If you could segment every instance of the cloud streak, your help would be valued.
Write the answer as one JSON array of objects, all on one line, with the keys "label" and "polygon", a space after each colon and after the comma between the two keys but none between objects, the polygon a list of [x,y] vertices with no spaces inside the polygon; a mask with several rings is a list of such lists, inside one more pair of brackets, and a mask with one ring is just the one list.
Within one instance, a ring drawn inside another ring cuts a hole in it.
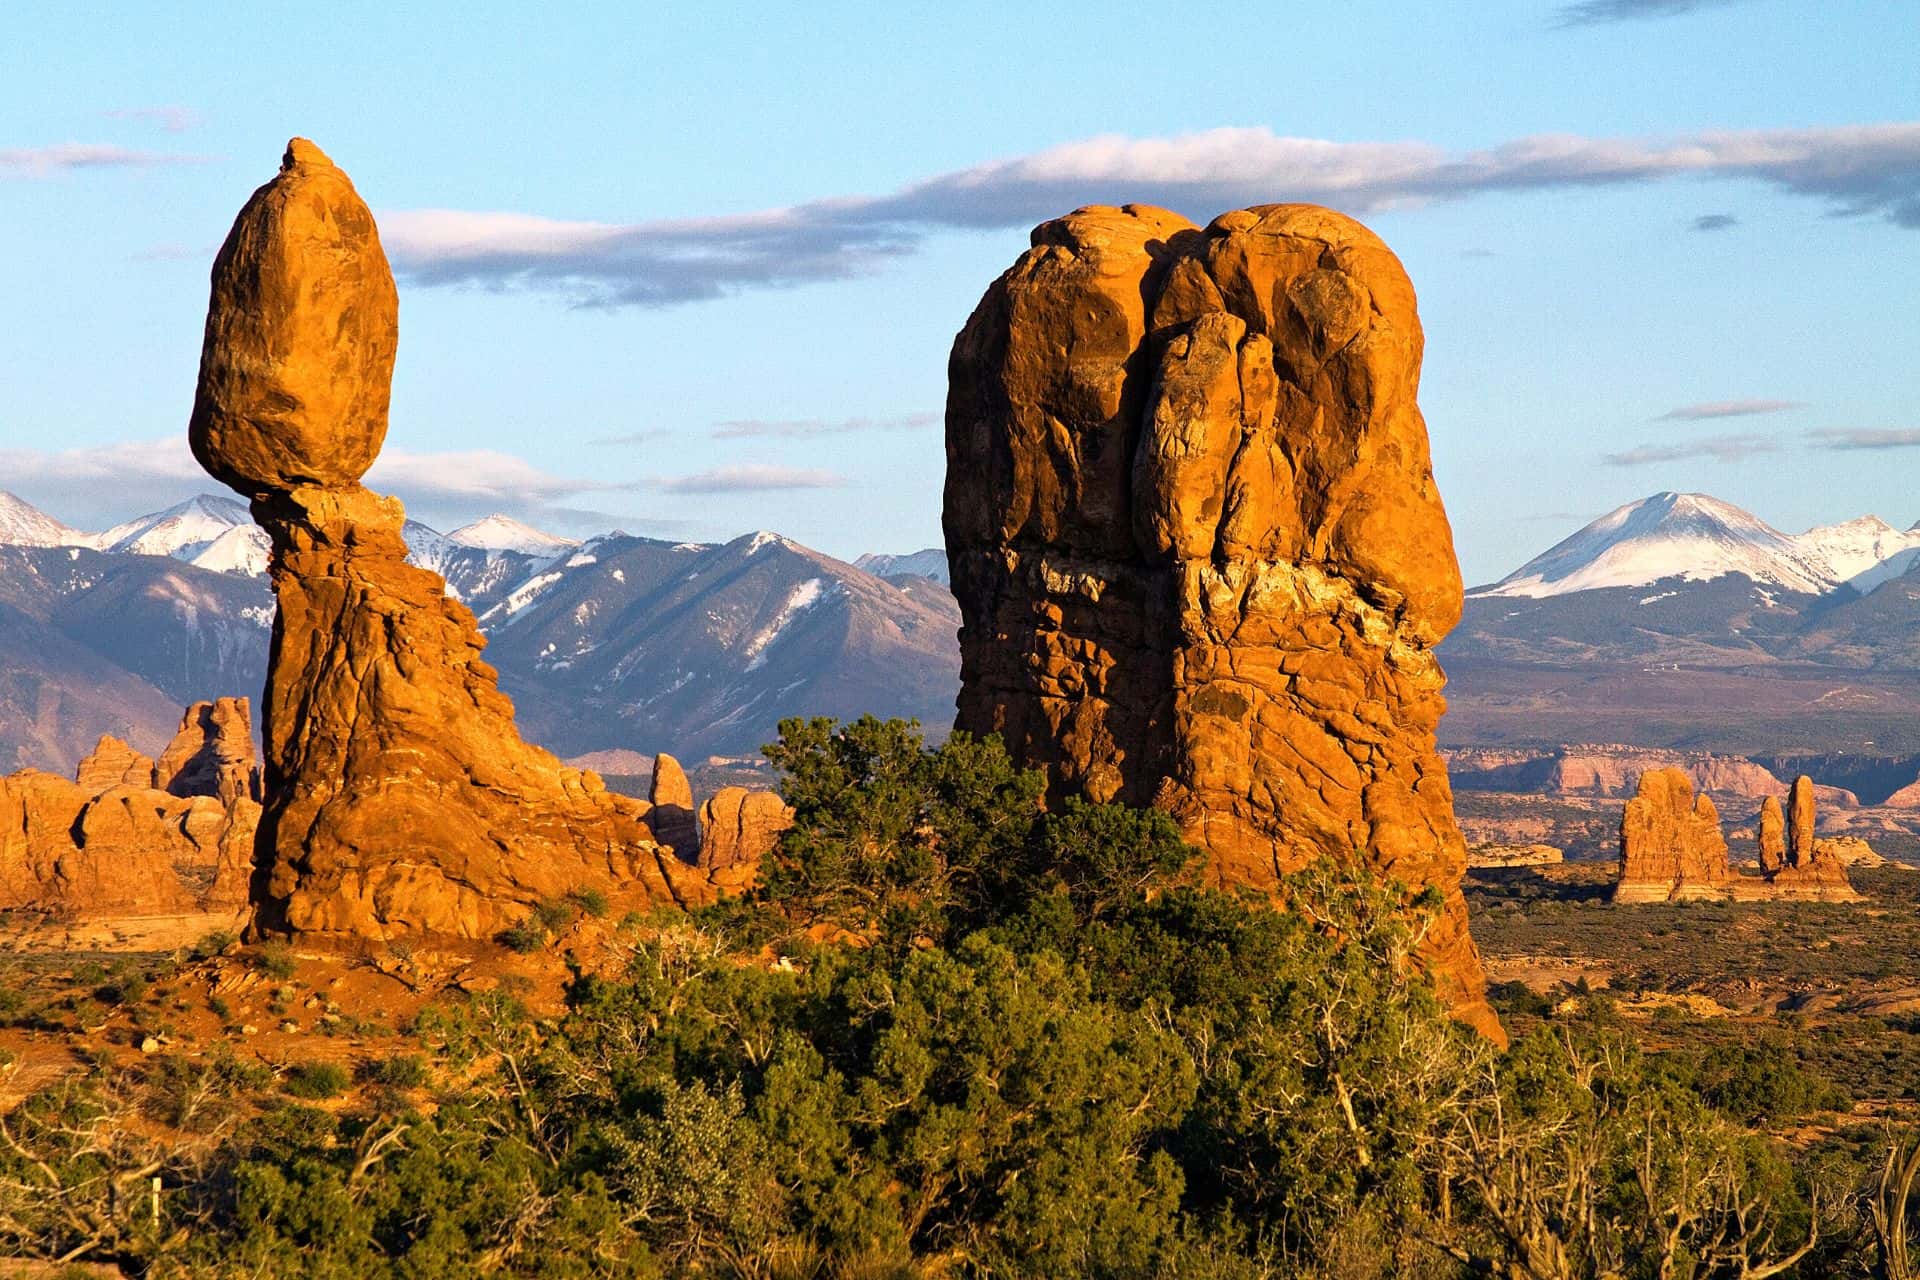
[{"label": "cloud streak", "polygon": [[[105,527],[134,515],[169,506],[199,491],[221,491],[192,458],[183,435],[156,440],[124,442],[65,450],[0,448],[0,483],[55,514],[86,527]],[[388,448],[368,474],[369,485],[398,495],[409,508],[444,521],[464,520],[499,511],[525,518],[557,517],[577,526],[592,515],[603,528],[616,518],[568,506],[569,499],[630,489],[634,486],[584,481],[551,474],[517,457],[494,451],[427,452]]]},{"label": "cloud streak", "polygon": [[1713,232],[1731,229],[1740,223],[1736,215],[1724,213],[1697,216],[1691,223],[1691,230],[1698,232]]},{"label": "cloud streak", "polygon": [[179,134],[198,126],[203,120],[202,114],[193,108],[177,105],[157,106],[111,110],[105,113],[109,118],[122,119],[151,124],[170,134]]},{"label": "cloud streak", "polygon": [[929,411],[883,417],[856,417],[841,419],[797,419],[793,420],[753,419],[730,420],[717,424],[711,434],[714,439],[765,438],[786,439],[803,439],[878,431],[918,430],[938,425],[943,421],[941,414]]},{"label": "cloud streak", "polygon": [[1659,416],[1659,420],[1680,420],[1685,421],[1712,420],[1736,417],[1764,415],[1805,407],[1802,403],[1775,399],[1732,399],[1678,406]]},{"label": "cloud streak", "polygon": [[140,168],[204,163],[206,157],[154,152],[110,144],[60,143],[30,148],[0,148],[0,178],[43,178],[78,170],[118,168]]},{"label": "cloud streak", "polygon": [[1672,17],[1729,4],[1737,0],[1582,0],[1582,2],[1563,6],[1556,14],[1551,25],[1560,28],[1600,25],[1629,21]]},{"label": "cloud streak", "polygon": [[1810,431],[1807,437],[1814,447],[1835,451],[1876,451],[1920,447],[1920,429],[1823,428]]},{"label": "cloud streak", "polygon": [[660,481],[659,487],[666,492],[677,494],[701,494],[752,493],[833,488],[845,484],[844,478],[832,471],[757,464],[722,467]]},{"label": "cloud streak", "polygon": [[1781,445],[1775,438],[1754,434],[1727,434],[1676,444],[1644,444],[1633,449],[1602,455],[1602,463],[1617,467],[1633,467],[1704,458],[1723,463],[1738,462],[1757,455],[1778,452]]},{"label": "cloud streak", "polygon": [[1881,218],[1920,230],[1920,122],[1818,128],[1703,132],[1662,139],[1536,135],[1480,150],[1452,151],[1423,142],[1340,142],[1280,136],[1265,128],[1225,128],[1167,138],[1097,137],[935,176],[884,196],[843,196],[750,213],[624,223],[562,220],[521,213],[419,209],[381,213],[382,238],[397,268],[414,284],[556,291],[580,305],[658,307],[717,298],[745,289],[790,287],[863,275],[917,249],[928,235],[947,230],[998,230],[1029,225],[1085,203],[1145,202],[1199,213],[1277,200],[1314,201],[1360,214],[1495,193],[1642,184],[1683,177],[1754,182],[1823,203],[1833,216]]}]

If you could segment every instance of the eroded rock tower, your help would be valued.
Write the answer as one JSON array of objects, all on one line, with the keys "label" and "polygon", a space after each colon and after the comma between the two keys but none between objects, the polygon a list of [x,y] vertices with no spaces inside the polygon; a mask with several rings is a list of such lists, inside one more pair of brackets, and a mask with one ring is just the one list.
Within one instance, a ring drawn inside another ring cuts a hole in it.
[{"label": "eroded rock tower", "polygon": [[1458,885],[1466,859],[1434,733],[1445,704],[1434,646],[1459,620],[1463,591],[1416,396],[1423,342],[1412,286],[1394,254],[1360,223],[1316,206],[1277,204],[1223,214],[1202,230],[1164,209],[1089,207],[1036,228],[1030,249],[987,292],[952,348],[947,416],[946,542],[964,622],[958,728],[1003,735],[1017,758],[1049,769],[1055,790],[1166,807],[1207,852],[1214,882],[1265,887],[1320,855],[1356,860],[1415,887],[1436,886],[1446,904],[1423,952],[1444,997],[1462,1017],[1497,1035]]}]

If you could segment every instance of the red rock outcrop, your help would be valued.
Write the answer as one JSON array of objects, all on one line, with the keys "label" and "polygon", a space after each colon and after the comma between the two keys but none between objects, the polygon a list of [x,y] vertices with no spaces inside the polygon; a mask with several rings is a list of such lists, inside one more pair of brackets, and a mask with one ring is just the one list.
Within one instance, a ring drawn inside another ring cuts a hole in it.
[{"label": "red rock outcrop", "polygon": [[252,719],[250,699],[228,697],[192,704],[183,715],[180,728],[153,767],[151,785],[177,796],[210,796],[228,805],[241,798],[259,800],[258,768],[251,729]]},{"label": "red rock outcrop", "polygon": [[728,892],[744,888],[754,883],[763,856],[777,845],[781,834],[791,826],[794,814],[777,793],[734,787],[721,788],[701,809],[702,840],[698,865]]},{"label": "red rock outcrop", "polygon": [[1756,836],[1759,865],[1763,873],[1773,873],[1785,864],[1786,848],[1786,824],[1780,801],[1776,795],[1769,795],[1763,800],[1759,815]]},{"label": "red rock outcrop", "polygon": [[694,806],[693,790],[684,769],[673,755],[658,753],[654,760],[649,798],[650,806],[648,821],[655,840],[673,850],[683,861],[694,862],[700,849],[700,829]]},{"label": "red rock outcrop", "polygon": [[156,787],[154,761],[110,736],[79,767],[75,781],[29,769],[0,779],[0,908],[51,911],[91,920],[211,912],[240,914],[245,908],[260,806],[245,794],[225,801],[214,794],[179,795]]},{"label": "red rock outcrop", "polygon": [[1636,795],[1626,803],[1621,822],[1621,872],[1613,900],[1622,903],[1658,902],[1724,895],[1733,877],[1717,808],[1704,791],[1696,797],[1690,777],[1680,768],[1649,770],[1638,779]]},{"label": "red rock outcrop", "polygon": [[116,786],[146,787],[152,784],[155,764],[153,759],[135,750],[127,743],[112,735],[103,735],[92,753],[80,761],[76,773],[76,784],[88,794],[96,795]]},{"label": "red rock outcrop", "polygon": [[946,540],[963,621],[958,729],[1001,734],[1018,760],[1049,769],[1053,790],[1165,807],[1207,853],[1213,882],[1264,887],[1323,854],[1443,893],[1445,907],[1422,952],[1446,1001],[1463,1018],[1498,1036],[1458,885],[1467,857],[1433,735],[1445,705],[1434,646],[1458,621],[1463,593],[1416,395],[1423,340],[1412,287],[1394,254],[1360,223],[1312,205],[1274,205],[1224,214],[1202,231],[1165,209],[1086,207],[1034,230],[1031,249],[989,289],[953,346],[947,414]]},{"label": "red rock outcrop", "polygon": [[1768,886],[1775,896],[1806,897],[1830,901],[1851,901],[1860,898],[1848,879],[1845,860],[1833,842],[1815,839],[1815,788],[1809,776],[1802,774],[1794,780],[1786,810],[1787,826],[1784,864],[1773,871],[1768,878]]},{"label": "red rock outcrop", "polygon": [[397,334],[397,298],[372,216],[344,173],[310,142],[294,139],[275,179],[255,192],[237,218],[215,264],[189,443],[208,472],[248,498],[272,545],[271,578],[278,606],[263,707],[265,808],[258,845],[257,923],[264,931],[371,938],[422,932],[484,938],[513,923],[537,900],[589,887],[634,906],[675,902],[709,890],[653,839],[643,802],[608,793],[596,775],[572,769],[521,740],[470,610],[446,596],[441,577],[407,564],[401,504],[358,483],[384,443]]}]

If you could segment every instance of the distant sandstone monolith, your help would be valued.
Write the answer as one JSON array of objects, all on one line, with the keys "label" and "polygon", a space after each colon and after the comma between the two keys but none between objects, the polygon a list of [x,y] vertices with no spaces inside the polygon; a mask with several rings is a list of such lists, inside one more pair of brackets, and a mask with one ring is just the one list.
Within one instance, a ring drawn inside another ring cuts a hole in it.
[{"label": "distant sandstone monolith", "polygon": [[253,517],[272,540],[271,578],[278,606],[263,707],[265,803],[254,892],[261,929],[305,934],[378,937],[425,932],[483,938],[518,920],[539,899],[590,888],[635,905],[667,903],[706,893],[706,885],[655,842],[643,802],[609,793],[598,779],[522,742],[470,610],[446,596],[442,578],[406,563],[402,505],[359,484],[384,442],[397,337],[397,294],[373,219],[347,177],[312,142],[294,139],[277,176],[248,200],[216,260],[190,442],[207,471],[252,501]]},{"label": "distant sandstone monolith", "polygon": [[1762,801],[1756,834],[1759,865],[1763,873],[1769,874],[1778,870],[1784,865],[1786,852],[1786,827],[1784,814],[1778,796],[1768,794]]},{"label": "distant sandstone monolith", "polygon": [[1810,777],[1804,774],[1798,776],[1792,785],[1786,810],[1787,825],[1784,864],[1772,870],[1768,884],[1775,895],[1786,897],[1802,897],[1830,901],[1851,901],[1859,898],[1847,875],[1846,862],[1833,842],[1815,838],[1815,786]]},{"label": "distant sandstone monolith", "polygon": [[1696,797],[1690,776],[1680,768],[1648,770],[1640,775],[1635,796],[1625,805],[1621,825],[1621,869],[1613,900],[1622,903],[1660,902],[1725,895],[1732,876],[1718,809],[1704,791]]},{"label": "distant sandstone monolith", "polygon": [[1272,205],[1223,214],[1203,230],[1163,209],[1088,207],[1036,228],[1030,250],[988,290],[952,348],[947,416],[946,540],[963,621],[958,729],[1002,735],[1017,759],[1049,769],[1053,790],[1164,807],[1208,854],[1214,883],[1265,887],[1324,854],[1442,894],[1445,906],[1423,949],[1443,996],[1461,1017],[1498,1036],[1459,885],[1467,857],[1435,739],[1445,680],[1432,648],[1459,620],[1463,589],[1416,399],[1423,340],[1412,287],[1396,256],[1360,223],[1313,205]]}]

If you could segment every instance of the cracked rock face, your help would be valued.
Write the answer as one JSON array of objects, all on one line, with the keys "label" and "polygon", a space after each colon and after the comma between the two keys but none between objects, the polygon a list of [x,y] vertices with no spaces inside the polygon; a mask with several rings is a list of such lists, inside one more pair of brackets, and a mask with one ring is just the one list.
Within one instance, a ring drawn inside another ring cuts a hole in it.
[{"label": "cracked rock face", "polygon": [[242,209],[215,265],[190,443],[208,472],[252,500],[254,518],[270,536],[277,611],[263,708],[264,798],[253,893],[260,928],[306,934],[377,937],[423,932],[484,938],[517,921],[539,899],[591,887],[634,907],[704,896],[706,886],[654,841],[643,802],[609,793],[596,775],[572,769],[520,739],[470,610],[447,597],[440,577],[407,564],[401,503],[358,484],[384,439],[397,332],[396,292],[372,217],[346,176],[311,142],[290,142],[281,172]]},{"label": "cracked rock face", "polygon": [[1049,769],[1054,790],[1166,807],[1208,855],[1214,882],[1261,887],[1323,855],[1365,864],[1416,889],[1437,887],[1446,905],[1423,950],[1444,997],[1461,1017],[1498,1036],[1458,886],[1466,856],[1434,738],[1445,679],[1431,649],[1459,619],[1462,587],[1416,396],[1423,340],[1411,285],[1395,256],[1360,223],[1313,205],[1274,205],[1224,214],[1202,231],[1164,209],[1089,207],[1035,229],[1032,249],[990,288],[952,348],[947,422],[946,540],[964,623],[958,729],[1003,735],[1017,758]]}]

